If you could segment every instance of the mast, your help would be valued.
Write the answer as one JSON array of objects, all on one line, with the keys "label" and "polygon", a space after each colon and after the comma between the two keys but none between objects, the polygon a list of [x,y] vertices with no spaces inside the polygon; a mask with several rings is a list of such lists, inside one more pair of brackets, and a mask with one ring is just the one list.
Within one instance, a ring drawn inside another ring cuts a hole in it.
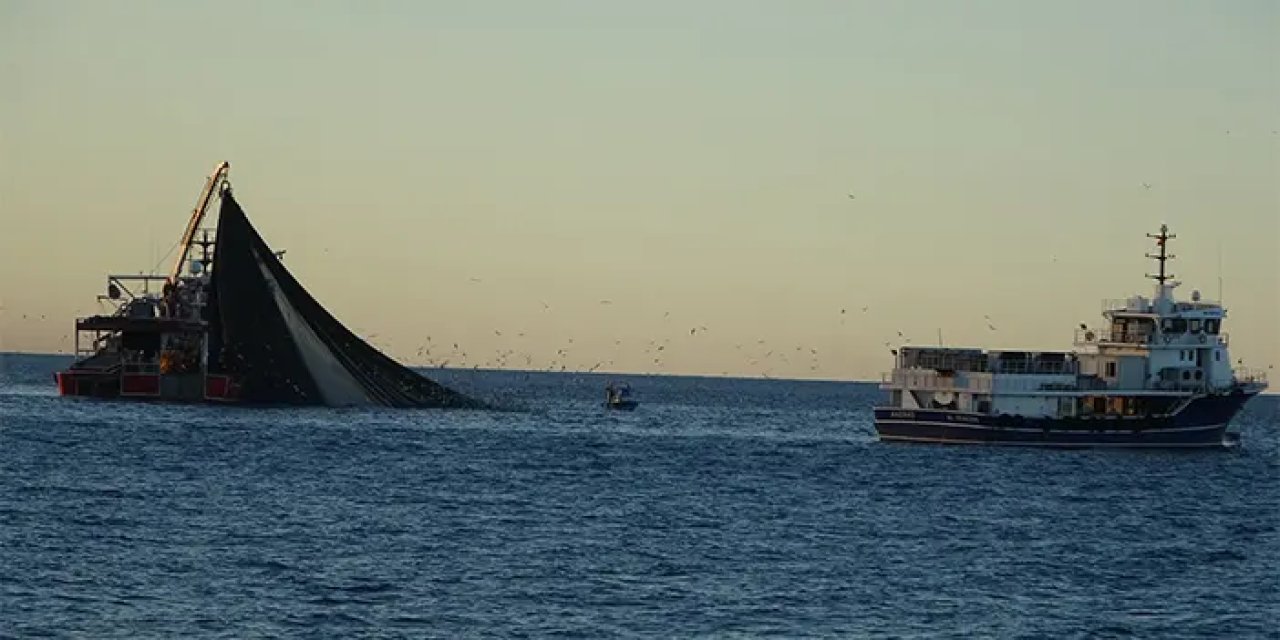
[{"label": "mast", "polygon": [[1219,305],[1226,306],[1222,295],[1222,286],[1223,282],[1222,271],[1222,259],[1221,242],[1220,240],[1217,247],[1218,269],[1218,291],[1217,300]]},{"label": "mast", "polygon": [[1147,253],[1145,257],[1158,261],[1158,270],[1156,275],[1147,274],[1146,277],[1154,280],[1158,283],[1157,294],[1157,300],[1165,299],[1168,293],[1166,282],[1172,279],[1174,275],[1166,272],[1166,262],[1177,256],[1167,253],[1167,241],[1176,238],[1176,235],[1168,233],[1168,225],[1162,223],[1159,234],[1146,234],[1148,238],[1156,239],[1158,253],[1154,254]]},{"label": "mast", "polygon": [[195,234],[205,215],[213,196],[218,192],[218,188],[227,178],[230,166],[228,162],[223,162],[218,164],[213,172],[208,178],[190,218],[180,241],[179,253],[168,278],[169,283],[176,284],[191,247]]}]

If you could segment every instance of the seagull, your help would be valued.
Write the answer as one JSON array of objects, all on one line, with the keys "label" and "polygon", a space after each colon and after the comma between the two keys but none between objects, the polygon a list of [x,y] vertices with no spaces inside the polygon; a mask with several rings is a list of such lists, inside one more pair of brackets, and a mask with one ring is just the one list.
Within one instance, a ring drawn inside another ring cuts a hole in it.
[{"label": "seagull", "polygon": [[848,193],[848,198],[852,200],[856,199],[856,197],[854,194],[850,193],[849,195]]},{"label": "seagull", "polygon": [[1145,189],[1150,190],[1152,186],[1150,183],[1143,182],[1142,185]]}]

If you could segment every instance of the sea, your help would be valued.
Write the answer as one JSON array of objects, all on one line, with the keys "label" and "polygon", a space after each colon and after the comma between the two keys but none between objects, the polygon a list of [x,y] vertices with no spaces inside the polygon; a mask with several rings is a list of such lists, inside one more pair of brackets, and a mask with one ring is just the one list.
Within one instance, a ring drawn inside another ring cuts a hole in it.
[{"label": "sea", "polygon": [[[434,369],[424,374],[504,407],[493,411],[244,408],[120,402],[57,397],[51,376],[65,356],[0,355],[0,638],[1278,638],[1280,626],[1280,396],[1255,397],[1233,423],[1242,446],[1222,451],[1056,450],[879,443],[871,426],[871,409],[880,392],[870,383]],[[603,411],[604,385],[611,381],[630,383],[641,406],[632,413]]]}]

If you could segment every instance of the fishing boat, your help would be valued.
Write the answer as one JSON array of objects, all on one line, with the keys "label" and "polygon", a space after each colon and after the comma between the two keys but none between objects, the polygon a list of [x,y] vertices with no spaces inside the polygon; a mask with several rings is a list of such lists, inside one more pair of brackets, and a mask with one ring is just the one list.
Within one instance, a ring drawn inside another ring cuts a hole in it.
[{"label": "fishing boat", "polygon": [[[168,274],[108,275],[105,294],[98,297],[108,311],[75,319],[75,362],[54,376],[60,395],[145,400],[300,405],[479,408],[485,405],[426,378],[390,359],[346,328],[317,302],[283,266],[283,251],[273,251],[255,229],[234,196],[229,178],[230,163],[222,162],[207,179],[178,243],[178,255]],[[219,202],[215,229],[203,226],[215,200]]]},{"label": "fishing boat", "polygon": [[901,442],[1069,447],[1224,447],[1239,443],[1239,435],[1228,431],[1229,423],[1247,401],[1268,387],[1265,372],[1233,367],[1229,352],[1229,336],[1223,330],[1227,312],[1220,302],[1203,300],[1199,292],[1192,292],[1189,300],[1176,300],[1174,290],[1179,285],[1166,270],[1168,242],[1176,237],[1163,224],[1158,234],[1146,234],[1156,242],[1157,252],[1146,256],[1157,262],[1154,297],[1135,295],[1124,300],[1104,302],[1102,328],[1078,327],[1072,351],[1028,351],[906,346],[894,350],[895,367],[880,383],[888,402],[874,408],[874,424],[880,441]]},{"label": "fishing boat", "polygon": [[612,383],[606,386],[606,399],[604,405],[606,409],[626,411],[631,411],[637,408],[639,403],[631,397],[631,387],[626,384],[616,385]]}]

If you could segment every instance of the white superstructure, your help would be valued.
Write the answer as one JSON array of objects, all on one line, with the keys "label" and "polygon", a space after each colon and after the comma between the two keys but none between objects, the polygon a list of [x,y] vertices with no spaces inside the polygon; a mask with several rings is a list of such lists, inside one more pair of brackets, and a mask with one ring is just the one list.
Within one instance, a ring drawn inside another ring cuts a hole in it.
[{"label": "white superstructure", "polygon": [[1235,393],[1255,394],[1266,387],[1265,374],[1232,368],[1228,334],[1223,331],[1227,312],[1220,303],[1201,299],[1199,292],[1192,292],[1189,300],[1178,301],[1173,294],[1179,284],[1166,271],[1168,241],[1174,237],[1163,224],[1159,234],[1148,235],[1157,241],[1158,252],[1147,256],[1158,262],[1154,295],[1104,303],[1102,327],[1081,326],[1075,331],[1075,350],[1038,352],[931,347],[904,347],[895,352],[895,368],[883,378],[881,388],[890,393],[886,409],[953,412],[981,416],[1014,416],[1043,419],[1063,418],[1169,416],[1194,398]]}]

